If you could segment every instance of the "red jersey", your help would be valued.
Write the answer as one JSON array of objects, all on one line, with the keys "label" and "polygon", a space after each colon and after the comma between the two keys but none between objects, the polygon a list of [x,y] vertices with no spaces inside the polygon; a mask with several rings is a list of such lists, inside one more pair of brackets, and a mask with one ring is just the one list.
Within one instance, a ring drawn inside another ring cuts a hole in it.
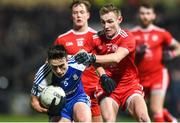
[{"label": "red jersey", "polygon": [[[54,45],[61,44],[66,48],[68,56],[69,55],[73,55],[77,53],[80,49],[83,49],[83,47],[87,42],[91,42],[92,40],[93,35],[97,32],[91,28],[90,29],[89,27],[87,32],[79,33],[76,32],[72,29],[69,31],[59,36],[54,43]],[[99,82],[99,78],[96,73],[95,68],[91,66],[92,67],[87,68],[83,73],[81,78],[83,83],[84,88],[92,89],[96,89],[95,88]],[[85,90],[86,92],[86,89]]]},{"label": "red jersey", "polygon": [[144,56],[142,60],[138,65],[138,69],[142,78],[144,75],[144,77],[154,73],[157,71],[162,71],[163,67],[164,67],[162,63],[162,56],[163,46],[166,45],[170,45],[173,39],[173,38],[169,32],[164,29],[158,27],[154,25],[150,25],[147,29],[144,29],[139,26],[138,26],[133,29],[132,28],[132,32],[135,37],[137,44],[138,45],[143,44],[147,45],[147,48],[145,52]]},{"label": "red jersey", "polygon": [[129,54],[122,60],[118,63],[107,64],[103,64],[103,66],[105,70],[107,75],[109,76],[118,83],[122,83],[126,84],[139,81],[137,69],[134,63],[135,53],[135,40],[132,34],[127,31],[120,29],[117,35],[111,39],[109,39],[105,36],[104,32],[99,32],[98,35],[93,36],[93,40],[94,39],[92,43],[91,42],[84,48],[88,48],[90,50],[87,52],[93,52],[99,55],[108,54],[116,52],[119,46],[120,47],[126,48],[129,52]]}]

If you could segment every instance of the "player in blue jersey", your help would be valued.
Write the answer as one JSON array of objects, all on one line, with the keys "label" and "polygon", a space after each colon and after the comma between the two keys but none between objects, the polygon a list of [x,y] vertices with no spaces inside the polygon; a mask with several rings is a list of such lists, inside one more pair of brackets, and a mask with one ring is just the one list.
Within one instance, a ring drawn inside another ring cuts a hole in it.
[{"label": "player in blue jersey", "polygon": [[[51,47],[50,47],[48,51],[48,63],[43,65],[36,74],[34,82],[31,93],[31,105],[37,112],[48,113],[50,116],[50,121],[68,122],[72,121],[79,122],[91,122],[91,114],[89,97],[85,94],[81,80],[81,76],[82,72],[86,68],[84,65],[76,63],[73,57],[67,59],[67,54],[65,49],[63,45],[56,45]],[[60,86],[65,91],[66,97],[65,96],[66,102],[62,108],[62,106],[64,102],[60,102],[59,108],[55,108],[54,107],[53,102],[52,100],[52,104],[49,109],[47,109],[41,106],[39,99],[39,97],[43,89],[44,88],[49,85],[53,85]],[[58,109],[60,113],[52,113],[57,111],[54,110]]]}]

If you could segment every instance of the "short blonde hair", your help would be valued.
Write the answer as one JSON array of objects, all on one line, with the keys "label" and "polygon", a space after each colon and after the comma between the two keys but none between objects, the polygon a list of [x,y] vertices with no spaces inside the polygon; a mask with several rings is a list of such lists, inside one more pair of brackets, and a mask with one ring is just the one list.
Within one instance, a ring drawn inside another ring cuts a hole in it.
[{"label": "short blonde hair", "polygon": [[107,4],[102,7],[99,11],[100,16],[101,16],[110,12],[114,12],[116,15],[117,16],[121,16],[121,11],[114,5],[110,3],[111,4]]}]

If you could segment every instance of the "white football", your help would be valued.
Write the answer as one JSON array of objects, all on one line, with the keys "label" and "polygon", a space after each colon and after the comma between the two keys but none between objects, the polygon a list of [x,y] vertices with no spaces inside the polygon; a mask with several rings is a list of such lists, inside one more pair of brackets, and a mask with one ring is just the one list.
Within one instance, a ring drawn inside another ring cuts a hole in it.
[{"label": "white football", "polygon": [[49,86],[46,86],[48,87],[44,88],[42,92],[41,91],[40,100],[41,104],[45,107],[48,108],[54,98],[56,98],[56,100],[55,105],[59,104],[60,100],[61,100],[61,96],[65,97],[65,93],[63,89],[62,88],[57,86],[51,86],[53,85]]}]

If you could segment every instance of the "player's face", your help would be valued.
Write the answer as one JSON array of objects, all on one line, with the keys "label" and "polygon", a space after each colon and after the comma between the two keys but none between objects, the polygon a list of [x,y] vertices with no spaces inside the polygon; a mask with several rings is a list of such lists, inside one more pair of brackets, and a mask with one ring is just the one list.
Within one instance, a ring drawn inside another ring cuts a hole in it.
[{"label": "player's face", "polygon": [[86,25],[87,25],[89,17],[90,17],[90,15],[86,8],[87,7],[83,4],[77,4],[79,5],[74,5],[72,8],[72,16],[73,22],[75,27],[82,27]]},{"label": "player's face", "polygon": [[153,9],[150,8],[140,7],[139,12],[139,16],[141,24],[146,27],[151,24],[152,24],[155,18],[156,17],[154,12]]},{"label": "player's face", "polygon": [[68,67],[67,59],[65,57],[61,59],[53,59],[49,60],[49,63],[51,67],[54,74],[59,77],[63,77],[67,71]]},{"label": "player's face", "polygon": [[108,13],[107,13],[103,15],[100,16],[101,23],[103,27],[105,33],[107,37],[111,38],[117,34],[119,30],[120,27],[119,26],[120,22],[121,24],[122,19],[123,18],[119,16],[118,18],[117,16],[114,12],[110,12]]}]

